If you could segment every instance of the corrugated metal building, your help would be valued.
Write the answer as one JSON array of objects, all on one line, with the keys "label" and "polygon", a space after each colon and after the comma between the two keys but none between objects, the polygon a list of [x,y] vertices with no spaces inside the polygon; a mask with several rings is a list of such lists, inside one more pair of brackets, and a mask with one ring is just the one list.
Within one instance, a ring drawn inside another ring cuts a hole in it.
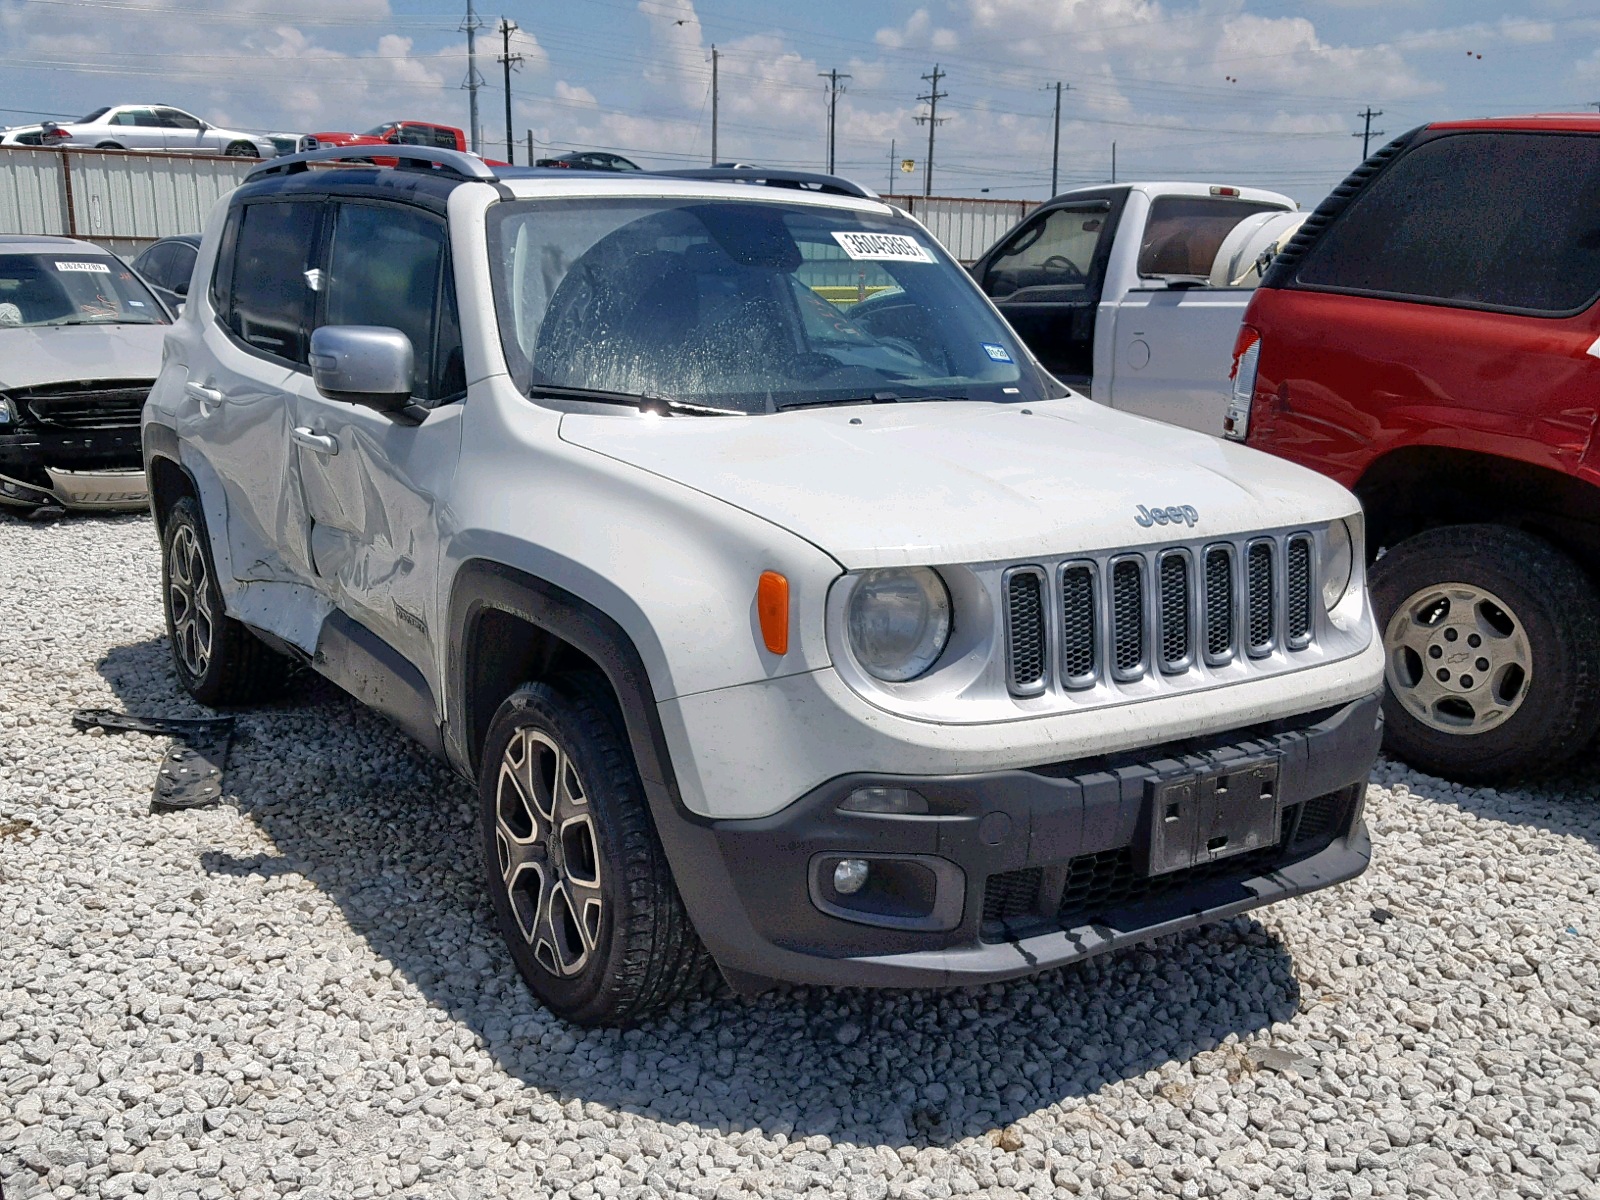
[{"label": "corrugated metal building", "polygon": [[1038,202],[1017,200],[908,196],[885,197],[885,201],[903,209],[921,221],[958,260],[968,264],[974,261],[1016,223],[1038,206]]},{"label": "corrugated metal building", "polygon": [[117,151],[47,149],[0,147],[0,233],[52,234],[84,238],[131,257],[151,241],[167,236],[198,232],[214,201],[238,185],[257,160],[227,157]]}]

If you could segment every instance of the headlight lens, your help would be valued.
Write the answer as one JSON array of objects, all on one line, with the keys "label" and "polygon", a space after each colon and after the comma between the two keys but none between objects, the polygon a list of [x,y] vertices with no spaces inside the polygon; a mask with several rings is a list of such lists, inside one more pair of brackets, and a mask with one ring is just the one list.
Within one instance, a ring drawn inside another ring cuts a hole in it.
[{"label": "headlight lens", "polygon": [[948,591],[937,573],[927,567],[872,570],[862,574],[850,598],[847,621],[850,647],[858,662],[871,675],[886,682],[904,682],[920,676],[934,664],[948,643],[951,626],[951,605]]},{"label": "headlight lens", "polygon": [[1328,528],[1323,541],[1319,576],[1321,580],[1322,600],[1326,610],[1331,611],[1345,595],[1351,580],[1354,561],[1353,539],[1348,523],[1342,520],[1333,522]]},{"label": "headlight lens", "polygon": [[12,401],[4,395],[0,395],[0,424],[9,424],[17,421],[17,413]]}]

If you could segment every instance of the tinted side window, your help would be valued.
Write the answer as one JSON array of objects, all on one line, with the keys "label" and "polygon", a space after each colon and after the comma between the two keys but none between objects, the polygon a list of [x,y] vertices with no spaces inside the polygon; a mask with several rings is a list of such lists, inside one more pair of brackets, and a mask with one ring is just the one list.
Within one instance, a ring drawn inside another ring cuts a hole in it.
[{"label": "tinted side window", "polygon": [[436,126],[432,131],[432,143],[436,148],[457,149],[457,138],[452,130]]},{"label": "tinted side window", "polygon": [[417,210],[388,205],[344,203],[337,206],[326,291],[325,324],[385,326],[399,329],[410,339],[414,354],[413,396],[433,399],[434,320],[445,257],[445,227],[440,220]]},{"label": "tinted side window", "polygon": [[1589,136],[1501,133],[1461,133],[1422,143],[1379,175],[1308,251],[1297,275],[1297,282],[1310,286],[1459,305],[1555,315],[1585,309],[1600,289],[1600,138]]},{"label": "tinted side window", "polygon": [[197,258],[197,249],[184,244],[175,243],[168,245],[171,252],[171,263],[168,275],[170,281],[166,286],[173,290],[186,289],[193,274]]},{"label": "tinted side window", "polygon": [[170,289],[175,273],[173,267],[173,249],[171,244],[154,246],[141,255],[133,264],[136,270],[150,282],[159,287]]},{"label": "tinted side window", "polygon": [[1086,290],[1099,241],[1109,224],[1107,211],[1103,205],[1090,208],[1066,208],[1053,210],[1022,229],[992,262],[983,282],[984,290],[994,297],[1004,297],[1025,288],[1046,287]]},{"label": "tinted side window", "polygon": [[315,263],[316,241],[323,209],[320,203],[279,201],[250,204],[242,208],[232,278],[232,295],[227,320],[228,327],[245,343],[269,355],[296,364],[305,364],[314,295],[305,274]]},{"label": "tinted side window", "polygon": [[1136,271],[1142,276],[1154,277],[1171,275],[1208,278],[1222,243],[1239,222],[1254,214],[1284,210],[1283,205],[1218,198],[1169,196],[1156,199],[1152,204],[1141,247]]}]

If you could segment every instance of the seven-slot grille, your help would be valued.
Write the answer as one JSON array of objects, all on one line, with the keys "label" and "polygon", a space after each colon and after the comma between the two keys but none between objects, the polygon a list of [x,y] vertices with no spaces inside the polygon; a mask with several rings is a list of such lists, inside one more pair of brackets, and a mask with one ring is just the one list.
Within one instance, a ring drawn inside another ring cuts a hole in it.
[{"label": "seven-slot grille", "polygon": [[1121,553],[1102,561],[1069,560],[1052,576],[1037,565],[1012,568],[1004,574],[1008,686],[1018,696],[1037,695],[1049,689],[1053,674],[1067,690],[1091,687],[1101,681],[1132,682],[1154,673],[1177,674],[1192,669],[1199,660],[1216,667],[1240,657],[1265,657],[1281,644],[1291,651],[1305,648],[1313,640],[1315,588],[1312,537],[1303,531],[1283,538],[1261,537],[1188,549],[1176,547],[1145,553]]},{"label": "seven-slot grille", "polygon": [[15,390],[9,393],[27,417],[39,425],[52,428],[96,428],[137,427],[153,381],[112,380],[67,383]]}]

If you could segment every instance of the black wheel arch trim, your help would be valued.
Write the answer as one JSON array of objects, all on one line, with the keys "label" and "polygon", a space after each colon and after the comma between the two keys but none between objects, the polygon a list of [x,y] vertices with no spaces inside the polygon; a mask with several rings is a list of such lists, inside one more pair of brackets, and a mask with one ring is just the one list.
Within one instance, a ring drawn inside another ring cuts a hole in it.
[{"label": "black wheel arch trim", "polygon": [[473,677],[474,631],[485,612],[498,611],[520,619],[584,654],[600,668],[615,695],[652,819],[691,923],[712,957],[742,962],[764,941],[740,906],[729,902],[736,886],[725,865],[712,821],[688,810],[683,803],[648,673],[633,640],[617,621],[589,602],[558,585],[492,560],[466,561],[455,575],[449,605],[444,744],[451,764],[475,782],[484,730],[473,728],[468,683]]}]

